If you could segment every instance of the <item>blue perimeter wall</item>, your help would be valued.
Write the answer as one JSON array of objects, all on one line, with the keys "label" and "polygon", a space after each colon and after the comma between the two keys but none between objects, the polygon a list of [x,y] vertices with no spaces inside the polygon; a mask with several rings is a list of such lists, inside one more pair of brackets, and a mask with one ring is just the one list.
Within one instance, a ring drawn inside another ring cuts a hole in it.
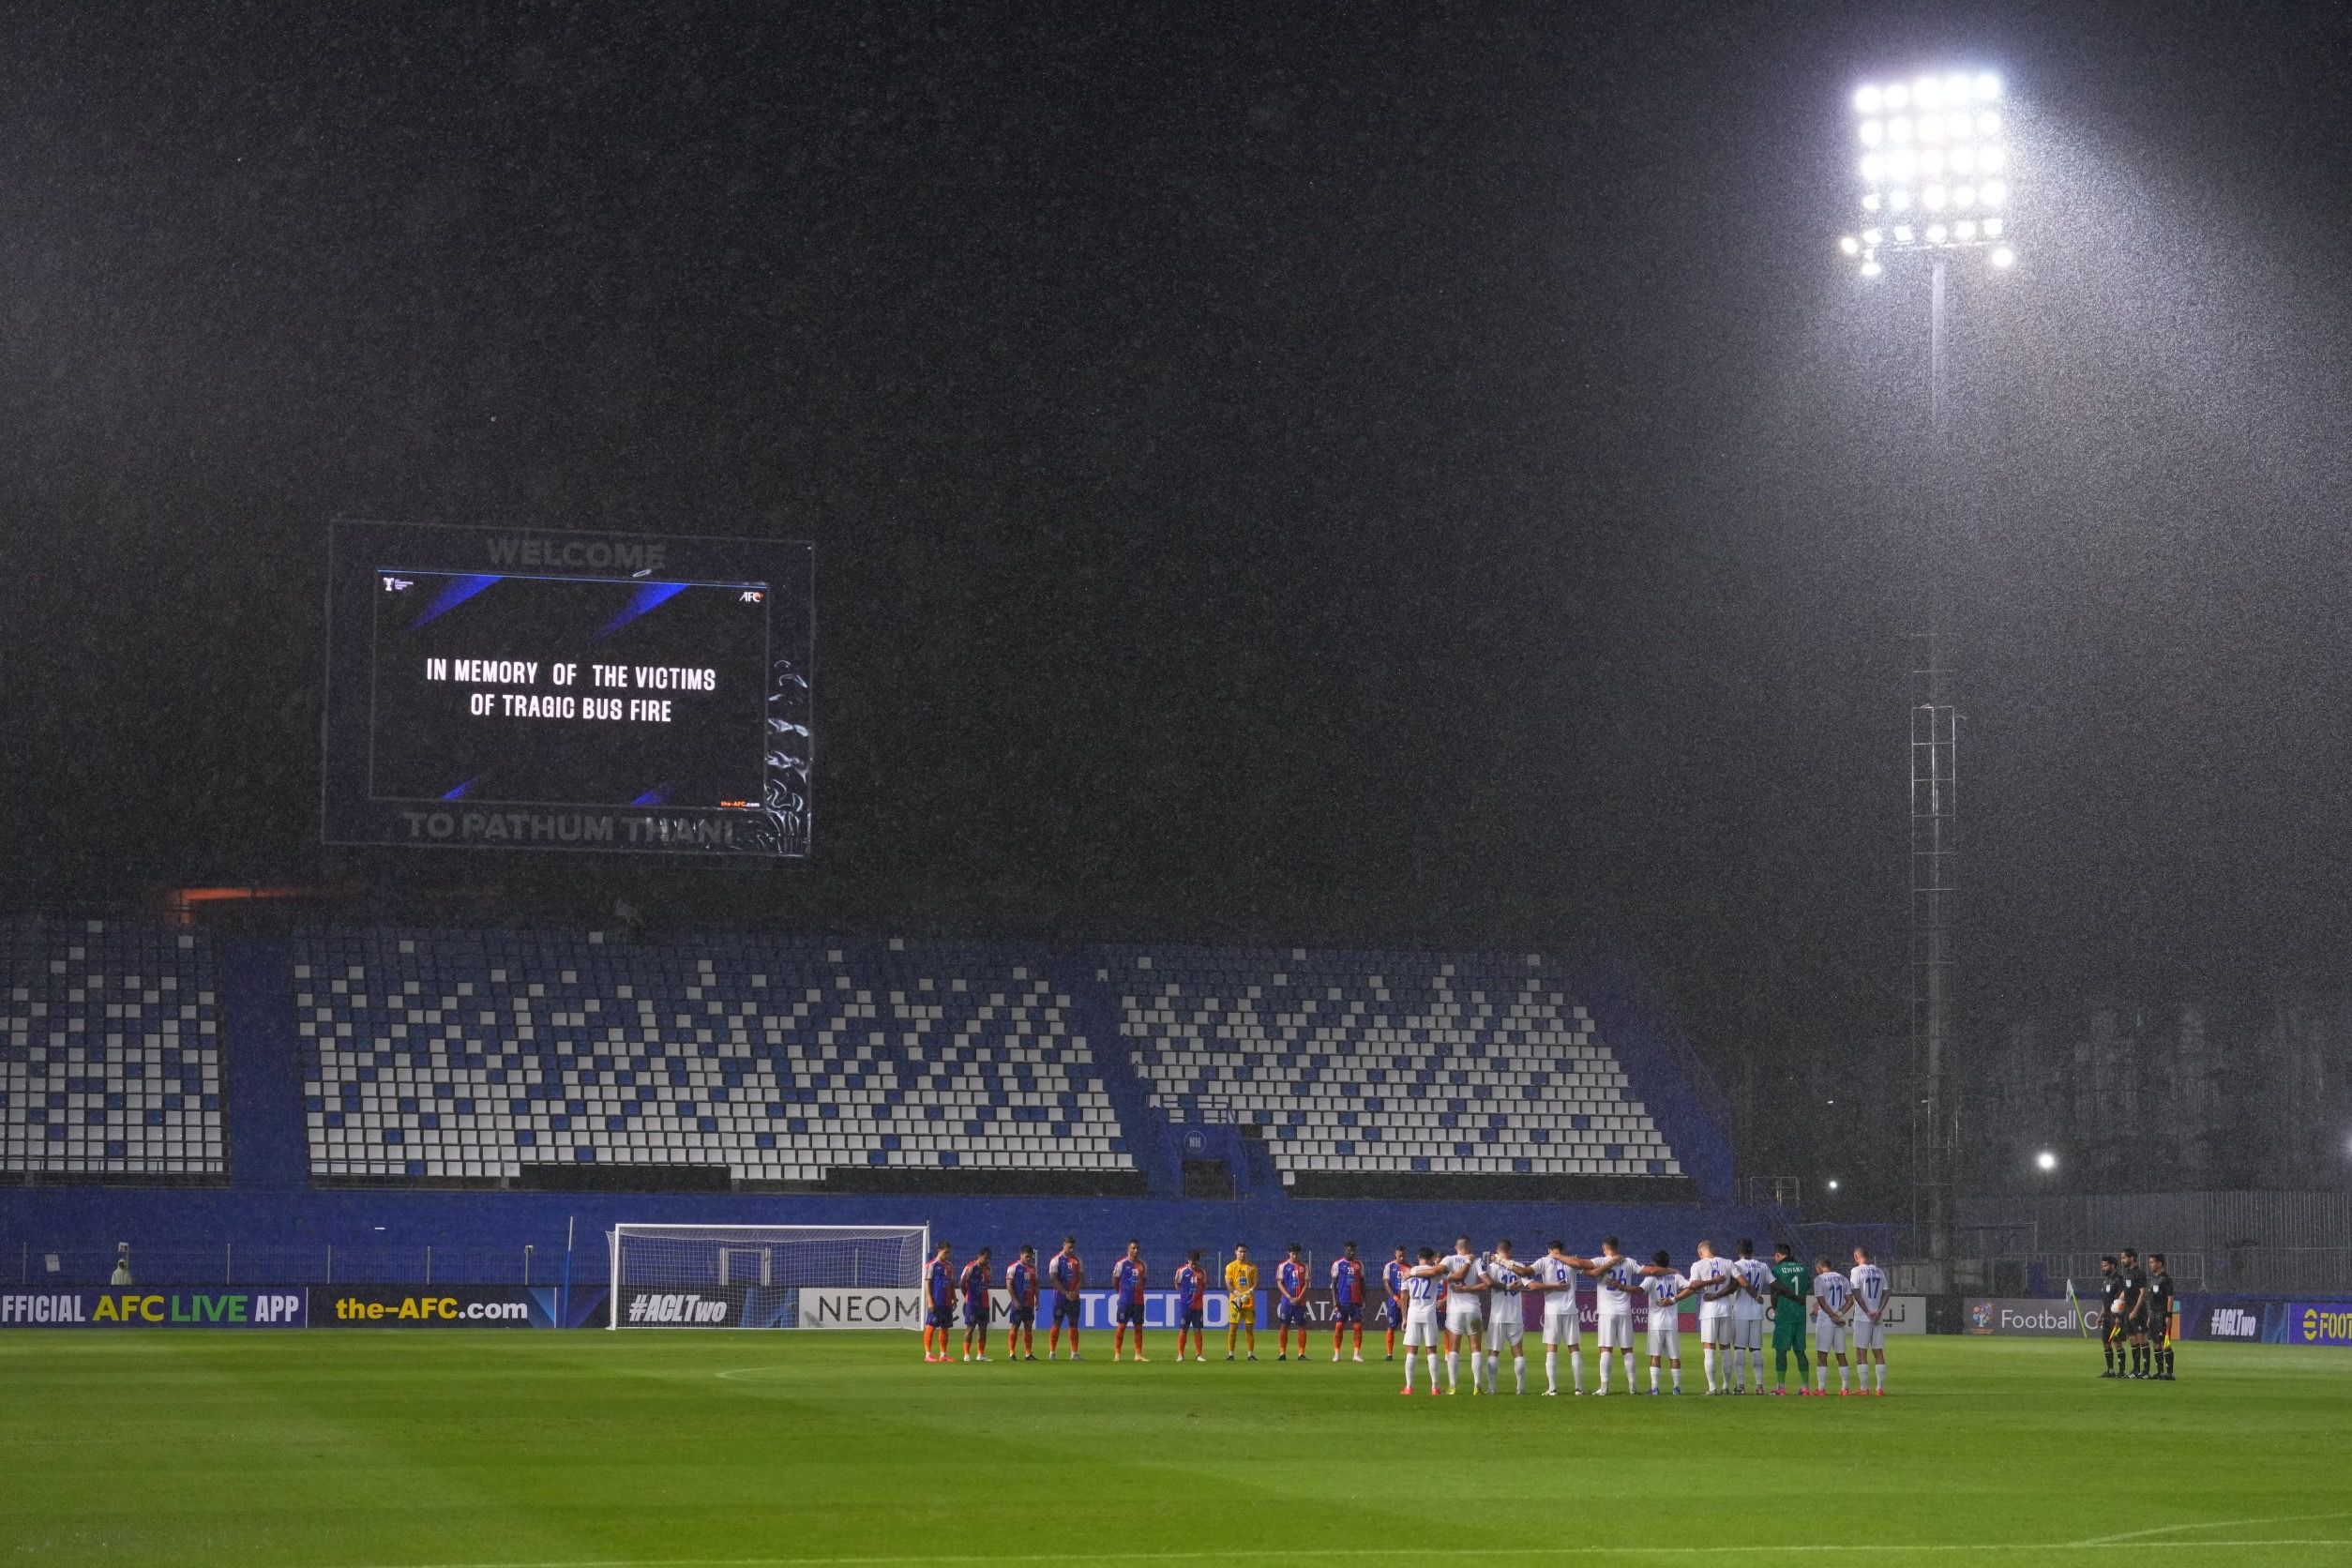
[{"label": "blue perimeter wall", "polygon": [[[1700,1203],[1626,1205],[1294,1199],[1271,1174],[1236,1165],[1237,1199],[675,1194],[601,1194],[394,1189],[313,1189],[308,1182],[288,942],[231,938],[219,943],[232,1186],[225,1188],[0,1186],[0,1283],[51,1250],[86,1258],[127,1240],[142,1260],[204,1257],[234,1243],[239,1277],[256,1284],[304,1282],[311,1271],[295,1260],[336,1248],[339,1277],[354,1277],[368,1254],[414,1256],[418,1274],[428,1244],[445,1256],[434,1277],[458,1281],[455,1266],[487,1283],[516,1278],[526,1243],[543,1270],[562,1257],[567,1227],[576,1223],[581,1271],[601,1273],[602,1233],[614,1223],[927,1225],[963,1256],[989,1244],[1001,1259],[1024,1242],[1049,1252],[1065,1233],[1078,1235],[1083,1255],[1105,1261],[1135,1237],[1163,1282],[1189,1247],[1217,1258],[1243,1241],[1267,1264],[1294,1241],[1324,1265],[1353,1239],[1368,1260],[1384,1260],[1395,1244],[1444,1246],[1465,1230],[1483,1245],[1506,1235],[1529,1257],[1556,1236],[1586,1254],[1609,1233],[1638,1256],[1665,1246],[1681,1259],[1701,1236],[1724,1242],[1745,1234],[1769,1246],[1773,1215],[1732,1205],[1733,1172],[1721,1098],[1672,1017],[1628,965],[1606,960],[1574,967],[1570,984],[1640,1084],[1647,1105],[1704,1196]],[[1140,1164],[1164,1194],[1175,1185],[1177,1156],[1166,1125],[1144,1108],[1111,1016],[1084,1020],[1112,1049],[1104,1064]],[[206,1262],[176,1281],[142,1269],[154,1284],[218,1282]],[[406,1278],[408,1265],[386,1262],[379,1278]],[[1099,986],[1078,984],[1073,994],[1093,1001]],[[270,1278],[273,1255],[287,1278]]]},{"label": "blue perimeter wall", "polygon": [[[1627,1206],[1274,1199],[1225,1202],[1158,1199],[1084,1199],[792,1195],[639,1195],[369,1190],[242,1192],[232,1189],[0,1188],[0,1241],[10,1255],[28,1244],[36,1263],[45,1251],[90,1252],[128,1240],[140,1260],[233,1244],[250,1260],[235,1269],[241,1282],[276,1283],[263,1261],[269,1249],[334,1247],[350,1256],[394,1249],[467,1252],[501,1253],[497,1282],[512,1276],[504,1256],[533,1244],[541,1269],[562,1257],[568,1222],[576,1221],[582,1269],[602,1274],[602,1233],[615,1223],[869,1225],[930,1225],[935,1239],[954,1242],[959,1257],[989,1244],[1001,1259],[1024,1242],[1052,1251],[1065,1233],[1079,1237],[1082,1255],[1106,1265],[1129,1238],[1138,1239],[1162,1283],[1190,1246],[1220,1258],[1242,1241],[1268,1266],[1294,1241],[1325,1265],[1349,1239],[1378,1262],[1396,1244],[1440,1248],[1464,1229],[1483,1244],[1508,1235],[1528,1257],[1557,1236],[1584,1255],[1612,1232],[1638,1256],[1663,1246],[1682,1259],[1701,1236],[1723,1242],[1745,1233],[1769,1246],[1769,1216],[1723,1204]],[[14,1275],[17,1257],[0,1257],[0,1283]],[[211,1274],[169,1282],[142,1267],[153,1283],[202,1283]]]}]

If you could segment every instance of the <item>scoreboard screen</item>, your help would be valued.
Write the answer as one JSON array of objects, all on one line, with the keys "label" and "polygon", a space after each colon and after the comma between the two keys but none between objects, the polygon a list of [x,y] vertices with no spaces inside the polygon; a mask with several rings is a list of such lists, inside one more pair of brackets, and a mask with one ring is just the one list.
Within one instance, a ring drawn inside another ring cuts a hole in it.
[{"label": "scoreboard screen", "polygon": [[806,855],[809,848],[811,549],[806,543],[338,522],[333,535],[324,768],[325,837],[330,842],[608,851],[642,853]]}]

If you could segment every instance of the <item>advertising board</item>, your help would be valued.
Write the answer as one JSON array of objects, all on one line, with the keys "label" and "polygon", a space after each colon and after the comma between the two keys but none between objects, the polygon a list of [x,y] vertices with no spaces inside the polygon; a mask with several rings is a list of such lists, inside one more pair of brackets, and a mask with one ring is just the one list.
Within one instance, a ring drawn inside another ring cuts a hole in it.
[{"label": "advertising board", "polygon": [[2062,1300],[1968,1297],[1964,1309],[1963,1328],[1967,1334],[1983,1335],[2059,1337],[2095,1337],[2098,1332],[2096,1307],[2074,1307]]},{"label": "advertising board", "polygon": [[2195,1296],[2183,1299],[2180,1308],[2180,1326],[2183,1338],[2219,1342],[2258,1343],[2313,1348],[2352,1348],[2352,1302],[2290,1301],[2248,1297]]},{"label": "advertising board", "polygon": [[22,1290],[0,1293],[0,1328],[173,1328],[264,1329],[303,1327],[308,1323],[307,1292],[303,1287],[256,1287],[218,1289]]},{"label": "advertising board", "polygon": [[317,1327],[440,1328],[542,1328],[554,1326],[555,1289],[511,1286],[442,1286],[412,1288],[379,1284],[310,1288],[310,1322]]}]

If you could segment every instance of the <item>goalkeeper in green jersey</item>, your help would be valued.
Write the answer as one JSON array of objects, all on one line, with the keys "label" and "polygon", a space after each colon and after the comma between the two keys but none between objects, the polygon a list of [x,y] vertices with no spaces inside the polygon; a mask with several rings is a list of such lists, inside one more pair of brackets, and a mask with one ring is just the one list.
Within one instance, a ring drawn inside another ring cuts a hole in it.
[{"label": "goalkeeper in green jersey", "polygon": [[1776,1395],[1786,1395],[1786,1375],[1788,1354],[1793,1349],[1798,1360],[1801,1390],[1809,1386],[1810,1371],[1805,1337],[1807,1301],[1811,1287],[1808,1271],[1795,1257],[1789,1243],[1776,1243],[1771,1271]]}]

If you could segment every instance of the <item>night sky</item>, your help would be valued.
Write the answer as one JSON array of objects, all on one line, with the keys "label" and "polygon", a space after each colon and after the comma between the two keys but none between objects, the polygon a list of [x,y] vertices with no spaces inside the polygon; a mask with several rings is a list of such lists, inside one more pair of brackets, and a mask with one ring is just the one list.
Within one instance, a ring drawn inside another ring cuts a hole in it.
[{"label": "night sky", "polygon": [[[2352,878],[2346,535],[2352,487],[2352,21],[2322,5],[1022,7],[242,8],[17,7],[0,30],[0,909],[126,909],[157,885],[282,879],[354,889],[368,908],[584,916],[625,893],[666,918],[884,933],[1620,946],[1646,962],[1721,1068],[1847,1057],[1903,1030],[1906,643],[1924,485],[1925,282],[1915,273],[1862,285],[1833,248],[1853,195],[1849,93],[1875,71],[1959,63],[2001,73],[2016,134],[2017,268],[1958,267],[1952,294],[1953,509],[1962,541],[1964,991],[1980,1015],[2095,991],[2160,997],[2338,960]],[[812,538],[819,578],[815,861],[653,870],[589,858],[330,853],[317,844],[324,533],[333,516]]]}]

